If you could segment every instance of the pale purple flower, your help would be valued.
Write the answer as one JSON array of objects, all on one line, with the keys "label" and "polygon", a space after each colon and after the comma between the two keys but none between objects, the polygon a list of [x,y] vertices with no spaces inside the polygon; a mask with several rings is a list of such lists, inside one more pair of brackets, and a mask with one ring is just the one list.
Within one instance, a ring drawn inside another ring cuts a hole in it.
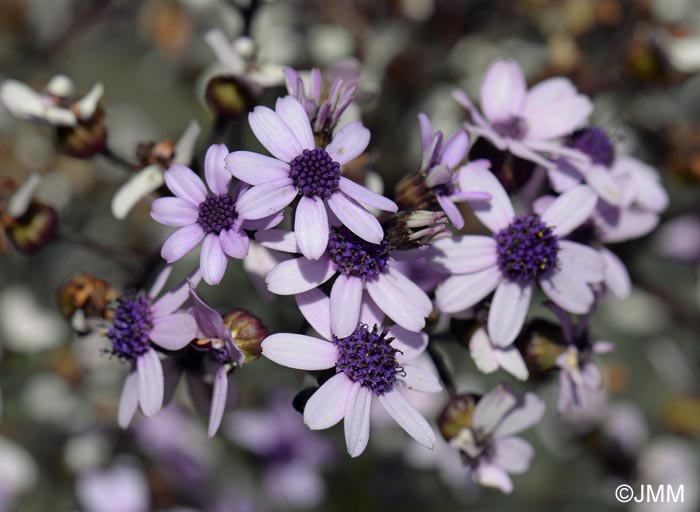
[{"label": "pale purple flower", "polygon": [[[173,290],[166,293],[157,300],[155,298],[163,288],[171,272],[171,267],[167,267],[159,275],[149,293],[137,292],[127,292],[117,299],[112,322],[105,335],[112,343],[111,353],[132,365],[131,371],[126,378],[119,405],[118,422],[122,428],[127,428],[139,405],[145,416],[152,416],[158,413],[162,406],[164,393],[164,379],[161,361],[151,343],[168,350],[180,350],[195,338],[196,330],[196,322],[189,314],[177,311],[189,297],[189,283],[185,281]],[[191,280],[197,282],[200,276],[194,275]]]},{"label": "pale purple flower", "polygon": [[420,125],[423,153],[420,171],[425,175],[425,186],[432,191],[439,206],[445,213],[455,228],[460,229],[464,226],[464,220],[455,203],[471,200],[487,200],[491,197],[486,193],[468,190],[468,177],[470,170],[476,166],[488,167],[488,160],[479,160],[462,165],[467,155],[470,145],[470,136],[463,130],[457,130],[443,145],[443,135],[441,131],[434,132],[429,118],[422,112],[418,117]]},{"label": "pale purple flower", "polygon": [[[400,326],[411,331],[418,331],[424,327],[426,318],[432,310],[432,304],[425,292],[403,274],[397,267],[397,259],[414,255],[415,251],[394,251],[385,239],[379,244],[372,244],[355,235],[344,226],[335,226],[330,229],[330,239],[325,253],[316,261],[303,256],[280,263],[266,277],[267,288],[277,295],[295,295],[317,288],[337,275],[330,293],[330,314],[333,333],[341,337],[349,336],[357,326],[363,299],[369,296],[385,314]],[[256,233],[256,239],[263,245],[271,249],[293,253],[301,252],[299,246],[299,234],[277,229]]]},{"label": "pale purple flower", "polygon": [[134,465],[123,462],[117,462],[112,467],[102,470],[95,469],[87,471],[79,476],[76,483],[76,493],[79,501],[84,508],[85,512],[147,512],[151,510],[150,503],[148,482],[142,471]]},{"label": "pale purple flower", "polygon": [[540,421],[544,413],[545,405],[534,393],[527,393],[522,397],[517,397],[507,386],[499,385],[478,400],[473,412],[471,427],[463,428],[457,436],[449,441],[452,446],[459,449],[474,481],[483,486],[496,488],[507,494],[512,493],[513,485],[509,474],[520,474],[526,472],[534,453],[532,446],[527,442],[514,434],[529,428]]},{"label": "pale purple flower", "polygon": [[343,114],[353,101],[358,87],[358,76],[337,76],[330,87],[327,98],[321,100],[323,89],[323,80],[319,68],[313,68],[310,73],[309,83],[305,84],[297,72],[291,68],[286,68],[284,72],[287,90],[290,96],[294,97],[303,107],[309,119],[313,132],[331,134],[339,122]]},{"label": "pale purple flower", "polygon": [[283,218],[280,212],[262,217],[254,222],[242,220],[240,204],[247,187],[239,183],[229,195],[231,176],[226,170],[224,162],[229,152],[224,144],[215,144],[208,149],[205,159],[205,176],[210,192],[200,178],[190,169],[180,164],[173,164],[165,173],[165,182],[175,197],[166,197],[155,200],[152,205],[151,216],[159,223],[180,228],[164,242],[161,252],[162,256],[169,264],[179,260],[203,241],[200,257],[200,267],[204,281],[213,285],[219,284],[226,270],[228,257],[242,259],[248,254],[249,242],[245,229],[264,229],[278,224]]},{"label": "pale purple flower", "polygon": [[495,176],[486,169],[473,169],[470,174],[470,188],[490,193],[492,198],[488,203],[471,202],[475,214],[483,224],[493,232],[493,236],[466,235],[434,241],[432,263],[440,270],[447,270],[452,274],[436,289],[436,304],[445,313],[457,313],[476,304],[495,290],[489,312],[487,330],[490,339],[496,346],[506,347],[512,343],[521,329],[527,314],[536,281],[548,297],[567,311],[578,314],[587,313],[595,300],[590,284],[602,281],[604,268],[602,259],[594,249],[563,238],[588,219],[595,207],[597,196],[589,187],[582,185],[572,189],[560,196],[540,215],[532,213],[516,216],[509,197]]},{"label": "pale purple flower", "polygon": [[300,103],[292,96],[277,99],[276,110],[258,106],[249,116],[250,127],[258,139],[274,158],[246,151],[237,151],[226,157],[226,168],[237,178],[254,186],[237,202],[241,218],[254,220],[277,214],[299,197],[294,216],[294,227],[302,254],[311,260],[322,257],[328,243],[330,220],[336,218],[358,236],[372,243],[380,243],[383,237],[383,230],[378,220],[364,206],[395,212],[398,208],[392,201],[340,175],[340,167],[363,153],[369,143],[370,133],[360,122],[349,123],[336,133],[332,141],[325,148],[317,147],[307,115]]},{"label": "pale purple flower", "polygon": [[[190,365],[180,366],[176,358],[171,359],[164,368],[169,389],[173,393],[183,371],[185,376],[192,401],[198,406],[203,406],[198,402],[211,396],[208,418],[208,436],[213,437],[218,430],[227,406],[231,401],[232,390],[230,389],[229,376],[233,369],[243,365],[244,355],[234,344],[231,330],[226,327],[221,314],[206,304],[191,287],[190,296],[193,305],[188,312],[196,320],[197,330],[196,335],[197,341],[190,346],[201,355],[201,364],[194,368]],[[204,382],[211,377],[211,385]],[[188,357],[195,357],[191,353]]]},{"label": "pale purple flower", "polygon": [[408,434],[421,444],[432,449],[435,443],[435,435],[427,421],[408,403],[399,390],[404,387],[424,392],[437,393],[442,389],[438,379],[434,374],[410,363],[426,348],[428,338],[425,334],[408,331],[397,326],[383,327],[383,312],[370,300],[362,301],[360,321],[350,336],[340,338],[332,334],[329,298],[322,292],[315,289],[297,296],[297,303],[306,320],[325,339],[299,334],[278,333],[268,337],[262,342],[263,355],[278,364],[302,370],[323,370],[336,367],[336,374],[324,383],[307,401],[304,411],[304,423],[313,430],[329,428],[344,419],[344,429],[347,448],[350,455],[356,457],[364,451],[369,440],[371,403],[376,399]]},{"label": "pale purple flower", "polygon": [[528,90],[524,73],[514,60],[499,60],[492,63],[486,71],[480,87],[480,103],[482,114],[463,91],[459,90],[454,93],[454,98],[470,112],[471,120],[464,125],[472,135],[484,137],[500,150],[505,151],[548,168],[555,165],[542,154],[550,156],[566,156],[579,160],[582,154],[560,144],[558,139],[567,135],[585,123],[593,108],[591,101],[584,95],[580,94],[568,79],[560,77],[547,79]]},{"label": "pale purple flower", "polygon": [[700,218],[697,214],[687,213],[676,217],[664,223],[654,237],[654,247],[659,254],[667,258],[687,263],[696,263],[700,262]]},{"label": "pale purple flower", "polygon": [[263,479],[264,495],[275,506],[313,508],[319,505],[325,494],[325,485],[321,472],[335,457],[336,453],[332,444],[318,433],[310,431],[304,424],[302,417],[292,406],[291,397],[275,396],[270,406],[264,410],[239,410],[225,423],[224,432],[240,446],[262,458],[265,468]]},{"label": "pale purple flower", "polygon": [[22,495],[35,489],[40,476],[39,469],[32,455],[21,445],[9,438],[0,435],[0,512],[11,510],[17,510],[16,501]]},{"label": "pale purple flower", "polygon": [[515,346],[502,347],[492,342],[485,328],[480,328],[475,331],[470,340],[469,347],[470,354],[476,366],[482,373],[489,374],[495,372],[498,368],[502,368],[520,380],[527,380],[529,373],[521,354]]}]

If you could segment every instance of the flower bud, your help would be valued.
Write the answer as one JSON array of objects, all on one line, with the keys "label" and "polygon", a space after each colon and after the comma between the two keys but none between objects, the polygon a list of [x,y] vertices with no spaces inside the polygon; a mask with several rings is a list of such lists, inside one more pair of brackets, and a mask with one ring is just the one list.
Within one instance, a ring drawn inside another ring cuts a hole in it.
[{"label": "flower bud", "polygon": [[471,428],[473,412],[477,401],[477,396],[473,394],[460,394],[450,399],[441,412],[437,420],[440,431],[445,440],[449,441],[457,436],[464,428]]},{"label": "flower bud", "polygon": [[242,80],[233,76],[216,76],[209,81],[206,87],[205,96],[207,103],[216,116],[221,119],[234,120],[240,118],[252,110],[256,103],[254,95],[250,87]]},{"label": "flower bud", "polygon": [[531,376],[542,376],[552,370],[558,368],[556,360],[567,349],[561,328],[557,324],[541,319],[535,319],[527,324],[516,340],[515,344],[523,356]]},{"label": "flower bud", "polygon": [[31,255],[36,253],[48,244],[53,238],[56,232],[58,223],[58,219],[56,211],[50,206],[40,201],[33,199],[30,203],[25,213],[14,221],[7,229],[8,236],[17,250],[24,254]]},{"label": "flower bud", "polygon": [[87,119],[79,119],[75,126],[61,126],[57,128],[58,144],[60,151],[69,156],[84,159],[88,159],[101,152],[106,148],[107,134],[104,111],[98,106],[91,117]]},{"label": "flower bud", "polygon": [[402,250],[417,248],[429,244],[432,240],[452,236],[448,228],[448,220],[444,212],[434,212],[423,210],[408,212],[401,212],[391,217],[384,225],[387,240],[392,248]]},{"label": "flower bud", "polygon": [[415,171],[405,176],[395,187],[395,200],[400,210],[406,211],[423,210],[436,206],[437,202],[434,194],[426,183],[426,177],[424,173],[420,171]]},{"label": "flower bud", "polygon": [[262,351],[261,345],[263,340],[268,334],[268,330],[261,320],[243,309],[236,308],[226,313],[223,317],[224,325],[230,330],[234,344],[245,356],[243,364],[251,363],[261,355]]},{"label": "flower bud", "polygon": [[151,165],[158,165],[163,168],[167,169],[170,165],[175,155],[175,144],[167,138],[156,143],[143,143],[139,144],[136,151],[136,155],[141,165],[144,167]]},{"label": "flower bud", "polygon": [[85,273],[78,273],[73,276],[58,289],[57,300],[60,310],[66,318],[71,319],[78,311],[82,311],[83,317],[88,319],[93,318],[101,318],[108,319],[113,315],[109,306],[112,301],[116,300],[119,294],[108,282]]}]

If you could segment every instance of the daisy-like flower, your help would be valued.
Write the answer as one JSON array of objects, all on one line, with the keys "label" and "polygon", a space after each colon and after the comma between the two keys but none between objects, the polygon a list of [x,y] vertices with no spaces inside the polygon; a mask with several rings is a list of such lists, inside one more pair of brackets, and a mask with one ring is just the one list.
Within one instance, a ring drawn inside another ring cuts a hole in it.
[{"label": "daisy-like flower", "polygon": [[474,305],[495,290],[488,317],[487,332],[494,345],[505,347],[512,343],[521,329],[529,307],[535,282],[539,282],[541,288],[549,298],[566,310],[579,315],[588,312],[594,301],[594,295],[589,285],[603,280],[603,263],[598,253],[588,246],[562,239],[588,219],[596,205],[597,197],[589,187],[582,185],[572,189],[560,196],[540,215],[532,213],[516,216],[508,195],[495,176],[485,169],[474,169],[471,173],[470,185],[472,189],[490,193],[492,198],[489,203],[471,203],[475,214],[483,224],[493,232],[493,236],[469,235],[438,240],[433,245],[432,263],[440,270],[445,270],[453,274],[436,289],[436,301],[439,308],[446,313],[460,312]]},{"label": "daisy-like flower", "polygon": [[469,111],[471,119],[464,125],[472,134],[485,138],[499,149],[548,168],[554,165],[546,156],[565,156],[581,160],[580,153],[559,143],[558,139],[569,134],[585,123],[592,110],[593,106],[589,98],[579,93],[569,80],[561,77],[547,79],[528,90],[523,71],[514,60],[499,60],[492,63],[486,71],[480,87],[480,102],[482,114],[463,91],[459,90],[454,93],[454,98]]},{"label": "daisy-like flower", "polygon": [[[357,327],[363,298],[369,296],[385,314],[400,326],[411,331],[420,331],[425,325],[425,319],[432,310],[432,304],[426,293],[400,271],[396,265],[397,259],[414,251],[395,251],[386,239],[377,244],[370,243],[357,236],[344,226],[333,226],[330,230],[328,247],[320,259],[312,260],[303,256],[280,263],[266,277],[267,288],[273,293],[281,295],[297,295],[316,288],[337,275],[330,292],[330,315],[333,332],[342,337],[349,336]],[[276,229],[256,233],[256,239],[264,246],[275,250],[292,253],[300,253],[299,234]]]},{"label": "daisy-like flower", "polygon": [[254,186],[239,200],[238,207],[242,218],[254,220],[277,214],[299,197],[294,217],[294,228],[301,251],[308,259],[319,259],[324,253],[329,240],[329,209],[337,219],[360,238],[378,245],[383,237],[383,230],[378,220],[365,206],[393,212],[398,210],[394,202],[342,176],[340,168],[365,151],[371,134],[360,122],[349,123],[336,133],[332,141],[325,148],[317,147],[309,120],[303,107],[295,98],[288,96],[277,100],[276,110],[258,106],[249,116],[250,126],[257,138],[274,158],[246,151],[232,152],[226,160],[226,167],[235,177]]},{"label": "daisy-like flower", "polygon": [[69,127],[77,125],[79,121],[91,119],[104,92],[104,87],[98,83],[82,99],[76,99],[74,84],[69,78],[63,75],[57,75],[50,80],[43,92],[37,92],[25,84],[16,80],[9,79],[4,81],[0,85],[0,100],[3,104],[15,117],[26,120],[43,122],[53,126]]},{"label": "daisy-like flower", "polygon": [[[164,393],[164,382],[162,365],[152,343],[168,350],[179,350],[186,346],[196,335],[196,323],[193,317],[186,313],[177,311],[189,297],[189,283],[185,281],[172,291],[166,293],[157,300],[155,298],[163,288],[171,272],[171,266],[160,273],[148,294],[141,291],[127,292],[117,299],[112,322],[105,334],[112,344],[111,353],[132,365],[131,371],[126,378],[119,405],[118,424],[126,429],[139,405],[146,416],[153,416],[159,411],[162,405]],[[192,278],[195,283],[200,279],[196,273]]]},{"label": "daisy-like flower", "polygon": [[471,424],[462,428],[458,435],[450,440],[451,445],[460,450],[465,464],[469,467],[473,480],[480,485],[496,488],[507,494],[512,493],[513,485],[509,473],[514,474],[524,473],[528,469],[534,450],[528,442],[514,435],[538,423],[544,414],[544,404],[535,394],[529,393],[519,398],[507,386],[499,385],[478,400],[471,416]]},{"label": "daisy-like flower", "polygon": [[489,374],[495,372],[498,368],[502,368],[520,380],[527,380],[529,373],[524,360],[518,349],[513,346],[502,347],[497,345],[492,342],[485,328],[478,328],[471,337],[469,345],[470,354],[478,369],[485,374]]},{"label": "daisy-like flower", "polygon": [[370,299],[362,302],[360,322],[349,336],[339,337],[332,334],[329,299],[320,290],[312,290],[296,298],[302,313],[309,323],[325,340],[305,335],[281,333],[271,335],[262,342],[263,355],[274,362],[292,368],[311,371],[335,368],[337,373],[324,383],[307,401],[304,411],[304,422],[313,430],[329,428],[344,419],[345,438],[349,454],[355,458],[364,451],[369,440],[371,404],[374,398],[380,401],[386,410],[408,434],[421,444],[432,449],[435,443],[435,435],[427,421],[408,403],[399,390],[402,386],[424,392],[440,392],[441,386],[437,377],[430,372],[409,363],[427,347],[426,334],[409,332],[396,326],[390,327],[383,326],[383,313]]},{"label": "daisy-like flower", "polygon": [[229,150],[222,143],[209,147],[205,157],[205,176],[210,192],[200,178],[190,169],[180,164],[173,164],[165,173],[165,182],[175,197],[159,198],[152,203],[151,218],[162,224],[179,228],[164,243],[160,254],[169,264],[179,260],[203,241],[200,259],[200,267],[204,281],[212,285],[219,284],[224,275],[227,265],[227,257],[242,259],[248,254],[249,240],[244,230],[271,227],[283,220],[280,212],[261,218],[256,222],[244,222],[241,214],[240,201],[245,194],[246,186],[239,183],[229,195],[231,177],[223,165]]},{"label": "daisy-like flower", "polygon": [[192,159],[195,145],[201,130],[199,123],[192,121],[175,144],[171,146],[170,141],[163,141],[155,146],[170,146],[172,152],[168,151],[166,155],[157,154],[155,158],[149,158],[147,165],[133,175],[125,184],[120,187],[113,197],[111,204],[112,213],[116,219],[124,219],[135,205],[141,200],[157,190],[164,184],[164,172],[171,163],[189,165]]},{"label": "daisy-like flower", "polygon": [[443,210],[453,225],[460,230],[464,225],[464,220],[455,203],[471,200],[488,200],[490,196],[482,192],[476,192],[468,190],[468,176],[470,169],[476,166],[488,167],[488,160],[479,160],[462,165],[467,155],[470,145],[470,136],[463,130],[456,131],[443,145],[443,135],[441,131],[434,132],[429,118],[422,112],[419,116],[423,152],[421,166],[418,172],[409,175],[401,181],[397,187],[397,200],[403,209],[431,208],[438,207]]}]

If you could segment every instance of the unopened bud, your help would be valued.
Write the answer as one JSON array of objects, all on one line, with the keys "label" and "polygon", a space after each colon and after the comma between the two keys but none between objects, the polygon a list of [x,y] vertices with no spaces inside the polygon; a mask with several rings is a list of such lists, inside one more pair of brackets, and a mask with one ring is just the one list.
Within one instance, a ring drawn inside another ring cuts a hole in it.
[{"label": "unopened bud", "polygon": [[142,143],[137,146],[136,152],[136,156],[143,167],[150,165],[158,165],[164,168],[168,168],[170,165],[175,155],[175,146],[173,142],[167,139],[154,143]]},{"label": "unopened bud", "polygon": [[567,349],[561,328],[557,324],[541,319],[535,319],[527,324],[516,340],[515,344],[523,356],[530,375],[541,376],[552,370],[558,368],[557,359]]},{"label": "unopened bud", "polygon": [[232,120],[240,118],[252,110],[256,103],[255,96],[250,87],[241,80],[233,76],[216,76],[209,81],[206,87],[205,97],[208,105],[218,118]]},{"label": "unopened bud", "polygon": [[261,355],[262,351],[261,345],[263,340],[268,335],[268,331],[262,321],[247,311],[242,309],[237,308],[230,311],[223,316],[224,325],[231,330],[232,338],[235,346],[244,354],[245,358],[243,364],[247,364],[254,361]]},{"label": "unopened bud", "polygon": [[406,211],[423,210],[434,207],[437,203],[435,195],[431,190],[426,183],[426,177],[424,173],[420,171],[415,171],[404,177],[395,187],[395,200],[400,210]]},{"label": "unopened bud", "polygon": [[72,277],[60,287],[57,293],[57,300],[61,311],[66,318],[71,319],[78,311],[82,312],[83,317],[87,319],[98,318],[109,319],[112,315],[109,305],[118,298],[119,293],[108,282],[84,273],[79,273]]},{"label": "unopened bud", "polygon": [[60,151],[69,156],[84,159],[88,159],[101,152],[106,148],[107,134],[104,111],[98,106],[91,117],[87,119],[79,119],[75,126],[62,126],[57,128],[58,144]]},{"label": "unopened bud", "polygon": [[23,215],[13,221],[13,222],[7,229],[8,236],[17,250],[24,254],[31,255],[36,253],[46,246],[53,238],[56,232],[58,223],[58,217],[56,211],[50,206],[40,201],[33,199]]},{"label": "unopened bud", "polygon": [[456,438],[463,429],[472,427],[472,421],[473,413],[478,397],[472,394],[460,394],[450,399],[441,412],[437,420],[440,431],[446,441]]},{"label": "unopened bud", "polygon": [[417,248],[428,244],[433,240],[451,236],[451,233],[448,228],[449,222],[444,212],[434,212],[423,210],[408,212],[399,212],[384,223],[384,227],[387,239],[392,248],[402,250]]}]

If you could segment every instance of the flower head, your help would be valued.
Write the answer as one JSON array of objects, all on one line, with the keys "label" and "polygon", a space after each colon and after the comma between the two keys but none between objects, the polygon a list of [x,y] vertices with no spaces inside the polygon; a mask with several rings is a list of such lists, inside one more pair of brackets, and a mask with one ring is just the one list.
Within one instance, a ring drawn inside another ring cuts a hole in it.
[{"label": "flower head", "polygon": [[432,264],[453,274],[436,289],[436,301],[439,308],[448,314],[458,312],[475,305],[496,289],[489,311],[487,332],[494,345],[505,347],[511,344],[521,329],[527,314],[535,282],[539,283],[544,292],[556,303],[568,311],[579,314],[587,313],[594,302],[594,294],[589,285],[603,280],[604,264],[596,250],[563,238],[589,218],[596,204],[596,195],[587,186],[579,186],[558,197],[541,215],[536,214],[516,215],[507,194],[494,175],[485,169],[473,169],[469,177],[473,189],[487,191],[493,199],[488,204],[476,202],[472,203],[476,217],[495,234],[491,237],[470,235],[435,241],[433,245]]},{"label": "flower head", "polygon": [[312,290],[297,296],[297,302],[308,323],[326,340],[304,335],[279,333],[271,335],[263,341],[263,356],[287,367],[305,370],[323,370],[335,367],[336,373],[319,388],[306,403],[304,410],[304,422],[312,429],[326,429],[345,419],[345,434],[348,451],[353,457],[362,454],[369,439],[371,401],[375,398],[381,402],[387,411],[407,433],[423,445],[432,448],[435,441],[434,433],[427,422],[406,400],[399,391],[402,387],[425,392],[439,392],[441,387],[435,375],[410,363],[424,350],[427,344],[427,335],[420,333],[414,333],[396,326],[386,328],[383,324],[383,312],[369,299],[362,301],[359,322],[348,336],[341,337],[333,334],[331,322],[331,306],[329,298],[319,290]]},{"label": "flower head", "polygon": [[480,93],[480,104],[483,116],[463,91],[455,91],[454,98],[469,111],[471,118],[465,125],[472,134],[486,138],[500,150],[506,150],[517,156],[548,168],[554,165],[550,160],[541,155],[566,156],[581,159],[581,153],[558,144],[557,139],[566,136],[585,123],[594,106],[586,96],[578,93],[571,82],[564,78],[549,78],[528,90],[523,71],[514,60],[500,60],[492,63],[487,70],[481,84]]},{"label": "flower head", "polygon": [[310,259],[320,259],[328,244],[331,219],[328,211],[358,237],[372,243],[379,244],[383,237],[383,230],[378,220],[364,206],[373,207],[386,211],[396,211],[397,207],[392,201],[361,186],[341,175],[341,166],[351,161],[367,148],[370,132],[358,122],[349,123],[336,133],[331,142],[323,147],[317,146],[308,117],[301,104],[292,96],[278,99],[275,111],[265,107],[256,107],[249,117],[251,127],[257,138],[275,158],[244,151],[234,152],[226,158],[226,168],[237,178],[253,186],[239,201],[238,208],[241,218],[253,220],[277,214],[299,197],[294,216],[294,228],[301,253]]},{"label": "flower head", "polygon": [[179,164],[173,164],[165,174],[165,182],[176,197],[159,198],[153,202],[151,215],[157,222],[180,228],[166,240],[162,248],[161,255],[169,263],[179,260],[203,240],[200,263],[203,279],[209,284],[219,284],[225,272],[228,257],[242,259],[247,255],[249,243],[245,228],[268,227],[276,224],[282,220],[281,214],[272,215],[255,222],[243,222],[238,204],[245,193],[246,187],[240,184],[229,195],[230,177],[224,166],[224,160],[228,153],[226,146],[219,144],[210,147],[205,157],[205,173],[209,191],[202,181],[191,169]]}]

